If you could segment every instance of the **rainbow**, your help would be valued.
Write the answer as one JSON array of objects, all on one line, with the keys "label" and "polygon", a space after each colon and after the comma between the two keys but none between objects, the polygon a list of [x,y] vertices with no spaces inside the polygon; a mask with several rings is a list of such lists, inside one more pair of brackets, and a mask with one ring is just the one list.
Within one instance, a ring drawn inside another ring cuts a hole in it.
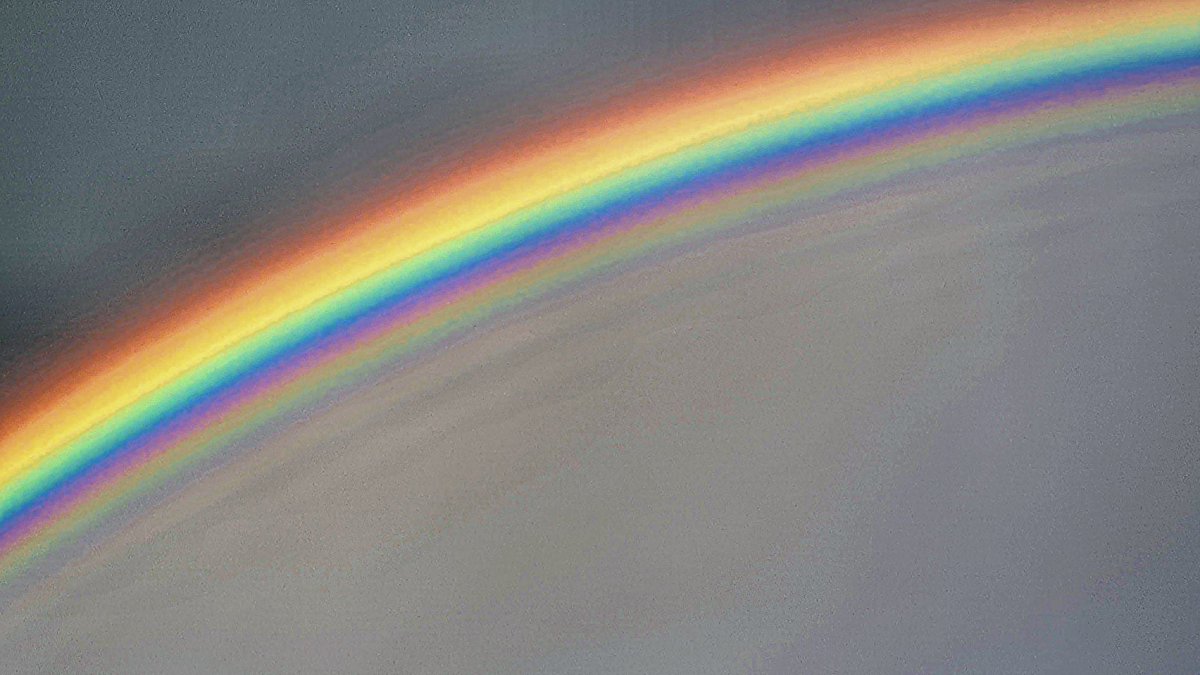
[{"label": "rainbow", "polygon": [[882,24],[800,47],[777,46],[720,71],[682,79],[676,86],[624,97],[621,102],[481,154],[468,164],[432,174],[368,211],[353,215],[250,265],[232,266],[203,292],[193,293],[60,376],[38,379],[0,416],[0,578],[11,580],[129,505],[291,411],[313,404],[513,308],[644,256],[720,235],[757,214],[993,148],[1195,110],[1200,106],[1200,0],[1124,0],[1006,5]]}]

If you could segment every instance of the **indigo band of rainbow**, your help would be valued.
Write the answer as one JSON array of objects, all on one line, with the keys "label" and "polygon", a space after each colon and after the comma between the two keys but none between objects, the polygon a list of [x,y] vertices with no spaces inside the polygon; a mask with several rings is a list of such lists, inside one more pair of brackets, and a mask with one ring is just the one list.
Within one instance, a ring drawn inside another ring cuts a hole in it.
[{"label": "indigo band of rainbow", "polygon": [[565,288],[651,251],[697,242],[772,209],[992,148],[1183,112],[1200,108],[1200,0],[1026,4],[927,19],[923,25],[886,28],[849,40],[788,51],[636,101],[547,138],[534,137],[527,150],[421,184],[383,211],[330,230],[317,246],[299,247],[233,279],[160,325],[147,326],[76,381],[46,384],[43,392],[5,414],[0,450],[0,573],[6,580],[120,508],[287,412],[314,402],[516,306]]}]

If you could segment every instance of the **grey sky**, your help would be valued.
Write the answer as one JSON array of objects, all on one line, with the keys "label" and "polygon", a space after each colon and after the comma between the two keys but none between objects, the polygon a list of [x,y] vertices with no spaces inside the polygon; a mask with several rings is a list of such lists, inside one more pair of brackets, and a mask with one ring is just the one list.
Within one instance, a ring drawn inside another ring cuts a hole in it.
[{"label": "grey sky", "polygon": [[377,177],[418,170],[427,157],[479,141],[538,115],[552,116],[670,71],[673,63],[693,63],[795,28],[828,21],[863,3],[750,3],[527,0],[520,2],[231,3],[155,2],[89,3],[8,2],[0,10],[0,211],[0,374],[35,345],[78,334],[123,307],[155,296],[160,282],[234,247],[303,226],[306,214],[329,199],[345,199]]},{"label": "grey sky", "polygon": [[[748,233],[537,307],[358,392],[252,447],[119,534],[99,556],[51,581],[50,593],[0,617],[0,663],[14,672],[658,672],[1191,672],[1200,660],[1200,432],[1195,403],[1200,397],[1200,120],[1194,115],[974,158],[747,224]],[[300,226],[304,210],[441,152],[670,69],[795,27],[844,20],[845,3],[601,3],[347,3],[315,11],[262,3],[5,4],[0,14],[0,374],[45,341],[79,336],[89,314],[103,315],[168,278],[198,274],[220,252]]]}]

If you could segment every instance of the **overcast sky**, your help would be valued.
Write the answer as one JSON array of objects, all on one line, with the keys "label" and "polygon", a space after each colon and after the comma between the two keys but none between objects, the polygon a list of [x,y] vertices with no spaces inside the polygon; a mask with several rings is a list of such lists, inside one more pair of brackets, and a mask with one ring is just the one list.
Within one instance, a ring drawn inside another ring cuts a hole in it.
[{"label": "overcast sky", "polygon": [[476,143],[540,114],[551,117],[628,86],[670,73],[673,64],[689,64],[801,28],[808,30],[872,3],[766,2],[666,2],[563,0],[476,2],[225,3],[159,2],[84,3],[6,2],[0,12],[0,232],[0,373],[34,345],[75,334],[155,291],[190,261],[202,260],[280,230],[300,229],[314,204],[351,195],[376,177],[420,171],[423,161]]},{"label": "overcast sky", "polygon": [[[1200,397],[1200,119],[1193,115],[973,158],[745,224],[748,234],[535,308],[230,453],[230,460],[101,546],[102,554],[52,581],[51,592],[0,617],[0,662],[22,672],[747,672],[1190,672],[1200,660],[1200,434],[1195,403]],[[307,10],[294,3],[3,3],[0,31],[0,374],[38,347],[85,337],[89,323],[203,270],[220,253],[304,227],[305,212],[498,133],[766,38],[840,23],[872,3],[556,1],[339,3]]]}]

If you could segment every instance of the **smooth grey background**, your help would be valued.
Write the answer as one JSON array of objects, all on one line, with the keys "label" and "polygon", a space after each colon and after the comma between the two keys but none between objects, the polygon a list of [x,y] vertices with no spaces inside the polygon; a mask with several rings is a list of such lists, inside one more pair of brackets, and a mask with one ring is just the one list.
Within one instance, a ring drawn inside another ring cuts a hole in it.
[{"label": "smooth grey background", "polygon": [[[748,233],[537,307],[314,414],[195,485],[0,620],[0,657],[13,672],[771,672],[1192,672],[1199,661],[1200,398],[1200,119],[1193,115],[976,158],[747,224]],[[280,217],[297,200],[357,187],[359,162],[385,158],[378,172],[540,112],[634,77],[660,77],[682,62],[788,26],[842,20],[820,5],[468,5],[352,7],[308,13],[260,4],[200,10],[179,6],[6,5],[4,36],[3,266],[4,352],[15,359],[38,340],[78,334],[79,319],[166,275],[203,273],[205,259],[294,222]]]},{"label": "smooth grey background", "polygon": [[1196,120],[1191,117],[971,160],[757,224],[754,233],[628,275],[526,313],[318,413],[153,512],[0,623],[0,648],[16,672],[75,669],[87,672],[679,672],[1190,672],[1200,656],[1198,449],[1200,230],[1196,225]]}]

